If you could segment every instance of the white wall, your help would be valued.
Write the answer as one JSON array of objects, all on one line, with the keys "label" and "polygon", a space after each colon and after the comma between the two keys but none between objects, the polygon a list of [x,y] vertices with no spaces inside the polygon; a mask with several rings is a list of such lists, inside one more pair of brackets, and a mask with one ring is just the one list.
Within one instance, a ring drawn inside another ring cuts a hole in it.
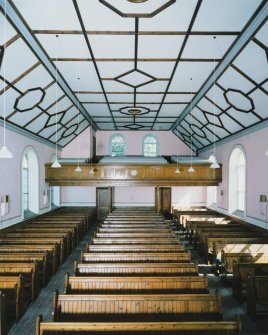
[{"label": "white wall", "polygon": [[[51,147],[16,133],[7,129],[6,132],[6,143],[9,150],[13,153],[14,159],[0,159],[0,197],[4,195],[8,195],[10,199],[10,212],[1,218],[2,220],[1,224],[2,228],[18,222],[22,220],[21,180],[21,161],[24,150],[29,146],[33,147],[38,156],[39,172],[39,213],[45,212],[51,208],[49,203],[44,204],[44,191],[49,189],[48,185],[45,181],[45,163],[50,161],[51,156],[55,150]],[[0,125],[0,148],[3,144],[3,127]]]},{"label": "white wall", "polygon": [[[218,186],[217,199],[217,209],[224,213],[229,213],[230,206],[229,205],[229,159],[232,151],[236,145],[241,145],[246,155],[246,215],[245,219],[249,222],[265,228],[267,228],[267,203],[259,203],[260,195],[264,194],[268,197],[268,156],[265,156],[265,153],[268,148],[268,128],[264,128],[233,140],[221,145],[217,145],[216,150],[217,161],[223,164],[222,175],[223,179],[222,183]],[[209,150],[199,155],[207,159],[212,150]]]}]

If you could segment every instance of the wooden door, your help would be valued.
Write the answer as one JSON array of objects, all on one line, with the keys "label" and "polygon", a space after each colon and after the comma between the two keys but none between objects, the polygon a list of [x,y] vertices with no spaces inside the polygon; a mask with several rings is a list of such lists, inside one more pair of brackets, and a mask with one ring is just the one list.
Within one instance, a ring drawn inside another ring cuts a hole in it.
[{"label": "wooden door", "polygon": [[155,190],[155,206],[156,212],[161,213],[166,219],[170,218],[171,212],[171,187],[156,187]]},{"label": "wooden door", "polygon": [[99,221],[103,221],[109,212],[110,213],[112,210],[112,202],[113,196],[112,198],[113,191],[112,187],[97,187],[96,190],[96,202],[97,220]]},{"label": "wooden door", "polygon": [[162,187],[162,213],[166,219],[168,219],[170,218],[171,210],[171,187]]}]

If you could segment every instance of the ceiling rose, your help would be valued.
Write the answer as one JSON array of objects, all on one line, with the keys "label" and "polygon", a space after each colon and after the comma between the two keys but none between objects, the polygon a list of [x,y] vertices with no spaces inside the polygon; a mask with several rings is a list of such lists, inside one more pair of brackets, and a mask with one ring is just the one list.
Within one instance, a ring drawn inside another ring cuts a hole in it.
[{"label": "ceiling rose", "polygon": [[141,3],[146,1],[148,0],[128,0],[129,2],[136,3]]}]

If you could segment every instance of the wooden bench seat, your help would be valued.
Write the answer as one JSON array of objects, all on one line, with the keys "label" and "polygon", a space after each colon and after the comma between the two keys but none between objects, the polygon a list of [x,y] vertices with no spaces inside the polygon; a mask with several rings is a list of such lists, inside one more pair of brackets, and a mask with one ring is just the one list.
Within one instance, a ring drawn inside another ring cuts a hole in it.
[{"label": "wooden bench seat", "polygon": [[208,293],[208,281],[206,276],[182,276],[154,277],[150,276],[136,277],[97,277],[97,281],[95,277],[84,277],[70,276],[66,273],[65,280],[65,293],[70,294],[105,294],[103,293],[112,294],[142,294],[155,294],[159,293],[163,294],[180,293]]},{"label": "wooden bench seat", "polygon": [[165,244],[163,245],[171,244],[169,245],[176,244],[180,244],[180,243],[176,236],[168,238],[145,238],[141,237],[135,238],[92,238],[91,242],[95,245],[119,245],[123,244],[134,245],[148,245]]},{"label": "wooden bench seat", "polygon": [[156,234],[171,234],[173,233],[171,229],[171,228],[164,229],[152,228],[146,228],[142,227],[134,228],[128,228],[105,228],[99,227],[97,230],[98,233],[121,233],[138,233],[143,236],[143,234],[149,234],[153,232]]},{"label": "wooden bench seat", "polygon": [[256,239],[255,237],[246,237],[238,238],[238,236],[235,240],[231,239],[226,239],[213,241],[213,258],[214,262],[218,261],[221,262],[222,251],[227,252],[241,252],[258,253],[256,252],[263,253],[268,253],[268,240],[260,238]]},{"label": "wooden bench seat", "polygon": [[16,228],[15,227],[14,232],[24,232],[22,231],[31,232],[40,232],[40,234],[45,233],[49,233],[58,232],[60,233],[65,232],[69,234],[71,234],[73,243],[73,249],[79,242],[80,238],[78,230],[76,225],[71,225],[73,226],[67,225],[65,226],[61,225],[61,226],[50,224],[39,224],[29,223],[28,225],[23,227],[24,228]]},{"label": "wooden bench seat", "polygon": [[59,265],[58,261],[59,257],[59,247],[57,243],[53,245],[4,245],[0,245],[0,254],[17,254],[38,253],[42,253],[47,252],[48,258],[48,268],[49,274],[55,274],[57,270]]},{"label": "wooden bench seat", "polygon": [[47,237],[47,236],[34,235],[30,235],[28,236],[27,234],[11,235],[8,235],[10,234],[0,237],[0,244],[25,245],[25,244],[29,245],[42,244],[53,245],[57,243],[59,247],[59,263],[62,264],[65,260],[70,251],[67,249],[71,247],[67,244],[67,240],[66,237],[61,235],[59,236],[51,236]]},{"label": "wooden bench seat", "polygon": [[22,273],[24,280],[24,287],[25,291],[26,299],[29,302],[34,301],[37,296],[39,289],[40,285],[39,285],[37,273],[38,271],[38,263],[36,262],[31,262],[27,263],[0,263],[0,277],[3,276],[18,276]]},{"label": "wooden bench seat", "polygon": [[209,321],[181,322],[123,322],[125,323],[109,322],[88,323],[78,322],[71,323],[65,322],[42,322],[42,317],[39,316],[36,323],[36,335],[57,335],[61,334],[92,335],[100,334],[111,335],[127,335],[131,334],[144,335],[186,335],[184,334],[193,335],[241,335],[241,321]]},{"label": "wooden bench seat", "polygon": [[75,275],[80,276],[85,276],[86,274],[92,276],[109,276],[122,275],[126,276],[149,275],[179,275],[181,276],[186,275],[198,275],[198,268],[197,264],[193,263],[133,263],[92,263],[81,263],[75,262],[74,267],[74,271]]},{"label": "wooden bench seat", "polygon": [[53,228],[33,227],[26,227],[28,226],[21,228],[16,228],[10,232],[12,233],[10,234],[41,234],[38,236],[43,236],[43,234],[48,237],[53,235],[54,234],[63,234],[63,236],[66,236],[68,243],[70,246],[72,251],[75,247],[79,241],[77,233],[77,229],[71,228],[56,228],[58,227]]},{"label": "wooden bench seat", "polygon": [[232,274],[233,272],[233,262],[235,261],[239,263],[268,263],[268,253],[259,252],[259,253],[240,252],[236,253],[234,252],[230,252],[228,253],[223,250],[222,251],[221,264],[222,268],[222,272],[225,274]]},{"label": "wooden bench seat", "polygon": [[34,221],[27,223],[27,226],[25,227],[40,227],[44,228],[48,227],[55,228],[73,228],[77,229],[78,238],[79,242],[81,238],[85,235],[84,230],[84,229],[80,224],[75,222],[72,220],[66,220],[62,219],[61,221],[57,221],[47,220],[48,221],[42,220],[41,219],[38,221]]},{"label": "wooden bench seat", "polygon": [[18,321],[24,312],[26,307],[25,298],[25,291],[24,287],[25,287],[22,274],[16,276],[0,276],[0,291],[5,292],[6,302],[6,313],[8,317],[15,321]]},{"label": "wooden bench seat", "polygon": [[96,245],[89,244],[86,249],[89,252],[108,252],[106,253],[117,252],[133,253],[142,252],[155,252],[160,253],[167,252],[165,253],[176,252],[184,252],[185,250],[183,244],[165,244],[157,245],[159,244],[152,245],[154,244],[146,245],[131,245],[127,244],[123,245],[100,245],[94,244]]},{"label": "wooden bench seat", "polygon": [[171,253],[85,253],[81,252],[80,263],[101,262],[142,262],[140,263],[149,262],[191,262],[191,255],[189,252]]},{"label": "wooden bench seat", "polygon": [[142,225],[136,224],[132,223],[134,224],[101,224],[100,227],[103,228],[129,228],[133,229],[140,228],[145,229],[143,228],[150,229],[157,229],[170,230],[170,228],[168,225],[164,224],[144,224]]},{"label": "wooden bench seat", "polygon": [[28,246],[42,245],[47,246],[53,246],[53,247],[57,245],[56,251],[57,249],[57,251],[56,255],[58,264],[62,264],[64,261],[66,257],[65,258],[66,243],[67,242],[62,239],[40,238],[10,238],[0,238],[0,245],[3,246],[23,246],[21,247]]},{"label": "wooden bench seat", "polygon": [[48,252],[41,252],[37,253],[8,253],[4,253],[0,254],[0,261],[1,263],[5,262],[14,263],[19,263],[38,262],[38,273],[39,283],[43,283],[40,285],[45,286],[47,283],[49,278],[51,277],[52,273],[53,272],[49,273],[48,264]]},{"label": "wooden bench seat", "polygon": [[233,266],[233,296],[238,299],[242,299],[240,298],[246,293],[248,275],[250,274],[252,276],[258,275],[262,275],[267,276],[268,274],[268,263],[244,263],[246,262],[240,263],[234,261]]},{"label": "wooden bench seat", "polygon": [[251,273],[248,274],[247,283],[247,313],[255,322],[258,310],[257,305],[262,305],[259,307],[262,307],[261,312],[266,312],[267,315],[268,311],[268,273],[267,271],[267,275],[254,275]]},{"label": "wooden bench seat", "polygon": [[119,239],[126,238],[126,239],[131,238],[148,238],[155,239],[160,238],[158,239],[165,238],[177,238],[174,232],[168,231],[169,232],[156,233],[152,230],[151,232],[142,232],[142,234],[139,232],[116,232],[118,233],[110,232],[104,233],[96,232],[94,235],[95,238],[102,238],[100,239],[106,238],[110,239],[119,238]]},{"label": "wooden bench seat", "polygon": [[222,321],[221,302],[219,293],[213,294],[157,294],[153,295],[149,294],[127,294],[113,295],[107,294],[99,295],[59,294],[55,292],[53,300],[53,321],[79,322],[83,321],[91,322],[114,321],[112,322],[122,321],[126,322],[135,321],[159,321],[190,321],[199,320]]},{"label": "wooden bench seat", "polygon": [[82,235],[86,234],[87,230],[87,222],[86,222],[84,217],[77,217],[77,215],[73,216],[73,217],[69,214],[62,215],[62,214],[58,216],[42,216],[38,219],[36,219],[33,221],[31,222],[35,222],[35,223],[39,221],[47,223],[53,223],[60,224],[71,223],[76,224],[76,225],[81,233],[81,235]]}]

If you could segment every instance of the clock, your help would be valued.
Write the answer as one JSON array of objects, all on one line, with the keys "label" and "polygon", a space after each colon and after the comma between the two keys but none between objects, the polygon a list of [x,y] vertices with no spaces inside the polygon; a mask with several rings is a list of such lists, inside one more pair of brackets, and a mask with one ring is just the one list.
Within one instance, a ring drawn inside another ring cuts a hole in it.
[{"label": "clock", "polygon": [[131,176],[135,177],[137,174],[137,170],[136,169],[132,169],[130,172]]}]

